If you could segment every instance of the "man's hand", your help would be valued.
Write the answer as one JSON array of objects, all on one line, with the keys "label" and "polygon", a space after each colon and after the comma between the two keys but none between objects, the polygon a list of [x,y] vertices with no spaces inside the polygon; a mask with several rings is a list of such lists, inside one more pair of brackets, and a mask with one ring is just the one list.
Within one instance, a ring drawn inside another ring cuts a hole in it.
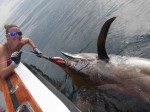
[{"label": "man's hand", "polygon": [[13,62],[12,63],[14,66],[16,68],[20,62],[21,58],[21,56],[22,52],[19,52],[17,51],[13,53],[12,52],[11,59]]},{"label": "man's hand", "polygon": [[33,50],[36,55],[41,58],[42,53],[36,46]]}]

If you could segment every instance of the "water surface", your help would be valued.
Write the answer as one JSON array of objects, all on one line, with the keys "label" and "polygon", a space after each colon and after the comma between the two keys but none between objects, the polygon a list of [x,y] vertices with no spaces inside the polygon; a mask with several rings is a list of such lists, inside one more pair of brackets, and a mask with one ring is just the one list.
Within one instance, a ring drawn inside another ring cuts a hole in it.
[{"label": "water surface", "polygon": [[[146,58],[150,58],[150,7],[149,9],[150,1],[148,0],[119,0],[121,1],[115,0],[37,0],[39,1],[31,0],[20,0],[13,9],[9,17],[6,22],[14,23],[21,27],[24,36],[31,38],[36,44],[39,49],[46,55],[51,57],[55,56],[59,56],[63,57],[60,51],[65,51],[71,53],[78,53],[83,52],[96,53],[97,49],[96,47],[97,39],[100,29],[104,22],[108,19],[112,17],[117,17],[110,28],[106,42],[106,47],[108,54],[112,54],[141,57]],[[61,69],[57,66],[52,63],[29,54],[23,54],[22,61],[26,63],[34,68],[38,69],[39,73],[46,76],[52,84],[74,103],[76,102],[77,94],[77,88],[72,82],[69,76]],[[98,103],[94,102],[96,110],[93,110],[92,104],[90,105],[88,111],[101,111],[98,107]],[[31,51],[31,49],[27,46],[22,50],[27,51]],[[4,32],[1,28],[1,33],[3,36]]]}]

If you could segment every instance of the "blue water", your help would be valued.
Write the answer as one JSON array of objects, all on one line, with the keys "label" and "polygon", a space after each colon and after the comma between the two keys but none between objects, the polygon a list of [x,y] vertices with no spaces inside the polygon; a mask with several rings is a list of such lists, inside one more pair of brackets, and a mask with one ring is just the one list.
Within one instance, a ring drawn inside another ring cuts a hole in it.
[{"label": "blue water", "polygon": [[[96,53],[97,49],[96,47],[97,39],[100,29],[103,23],[108,19],[115,16],[117,18],[113,23],[109,31],[108,36],[106,43],[106,47],[108,54],[112,54],[141,57],[146,58],[150,58],[150,7],[149,9],[150,1],[148,0],[110,0],[37,0],[22,0],[17,3],[12,10],[10,16],[5,22],[14,23],[21,27],[24,36],[31,38],[36,44],[39,49],[45,54],[51,57],[56,56],[62,56],[61,51],[65,51],[71,53],[88,52],[92,53]],[[57,66],[52,63],[29,54],[23,54],[22,61],[30,65],[35,67],[39,70],[41,75],[46,75],[51,83],[67,97],[75,104],[76,98],[77,88],[72,82],[69,76],[62,70]],[[27,46],[22,50],[27,51],[32,50]],[[1,36],[4,36],[4,30],[1,29]],[[89,107],[89,112],[93,109]]]}]

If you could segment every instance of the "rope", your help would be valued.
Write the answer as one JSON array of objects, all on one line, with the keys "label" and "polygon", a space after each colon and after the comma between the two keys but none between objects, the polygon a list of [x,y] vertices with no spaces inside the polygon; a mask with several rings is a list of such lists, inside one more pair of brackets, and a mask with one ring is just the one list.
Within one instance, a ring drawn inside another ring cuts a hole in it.
[{"label": "rope", "polygon": [[31,52],[21,51],[21,52],[32,55],[36,55],[35,54]]}]

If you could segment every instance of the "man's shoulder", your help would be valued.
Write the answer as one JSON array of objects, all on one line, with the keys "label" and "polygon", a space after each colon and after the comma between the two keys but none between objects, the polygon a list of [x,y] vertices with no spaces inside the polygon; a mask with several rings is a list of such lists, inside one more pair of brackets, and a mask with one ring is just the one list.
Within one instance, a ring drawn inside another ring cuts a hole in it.
[{"label": "man's shoulder", "polygon": [[0,50],[4,49],[5,47],[5,46],[2,42],[0,45]]},{"label": "man's shoulder", "polygon": [[23,36],[22,40],[28,40],[30,38],[24,37]]},{"label": "man's shoulder", "polygon": [[4,44],[0,44],[0,54],[3,54],[5,49],[5,48]]},{"label": "man's shoulder", "polygon": [[25,37],[23,37],[21,42],[25,43],[29,41],[29,38]]}]

